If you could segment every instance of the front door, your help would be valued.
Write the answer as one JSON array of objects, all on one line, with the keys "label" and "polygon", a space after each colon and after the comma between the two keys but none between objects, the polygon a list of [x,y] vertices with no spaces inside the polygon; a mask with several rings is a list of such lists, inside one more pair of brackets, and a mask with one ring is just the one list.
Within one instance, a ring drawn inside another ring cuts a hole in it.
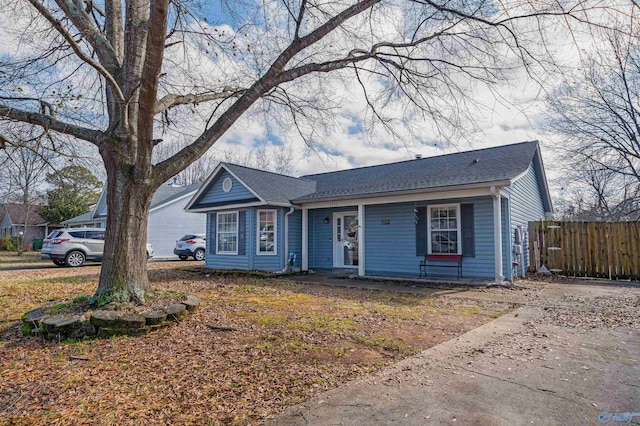
[{"label": "front door", "polygon": [[333,233],[334,249],[334,267],[339,268],[357,268],[358,264],[358,233],[357,212],[340,212],[334,214],[334,229]]}]

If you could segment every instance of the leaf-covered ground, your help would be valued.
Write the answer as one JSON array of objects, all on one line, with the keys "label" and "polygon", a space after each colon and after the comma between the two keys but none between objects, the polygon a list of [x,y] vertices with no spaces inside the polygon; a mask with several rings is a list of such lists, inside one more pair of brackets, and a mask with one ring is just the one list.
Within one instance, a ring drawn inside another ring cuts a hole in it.
[{"label": "leaf-covered ground", "polygon": [[[97,284],[99,266],[88,266],[76,269],[1,270],[12,264],[1,262],[0,270],[0,424],[254,424],[314,395],[374,370],[379,369],[482,324],[507,310],[508,306],[476,306],[468,301],[385,292],[297,284],[291,281],[211,277],[176,269],[196,262],[149,263],[149,274],[154,288],[195,293],[202,301],[201,309],[181,324],[142,337],[55,343],[20,336],[18,320],[24,312],[52,300],[71,300],[80,295],[91,295]],[[231,327],[236,331],[216,331],[211,326]]]}]

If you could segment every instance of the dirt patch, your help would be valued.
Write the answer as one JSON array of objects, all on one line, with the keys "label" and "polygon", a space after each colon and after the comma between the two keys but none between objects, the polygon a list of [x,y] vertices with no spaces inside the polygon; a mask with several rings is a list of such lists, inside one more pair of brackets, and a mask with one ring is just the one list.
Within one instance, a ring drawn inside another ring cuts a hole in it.
[{"label": "dirt patch", "polygon": [[382,362],[385,357],[383,354],[378,351],[373,350],[364,348],[355,348],[350,350],[349,354],[343,358],[342,362],[346,364],[366,364]]}]

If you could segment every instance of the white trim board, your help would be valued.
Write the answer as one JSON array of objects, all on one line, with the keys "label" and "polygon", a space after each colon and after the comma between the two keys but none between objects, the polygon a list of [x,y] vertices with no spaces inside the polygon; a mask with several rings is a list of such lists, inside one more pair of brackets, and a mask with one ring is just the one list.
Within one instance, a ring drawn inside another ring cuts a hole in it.
[{"label": "white trim board", "polygon": [[371,205],[410,202],[423,201],[478,197],[492,195],[490,187],[481,187],[483,188],[472,189],[448,190],[441,192],[434,192],[392,196],[373,197],[369,198],[351,199],[322,202],[317,202],[303,203],[303,207],[309,209],[330,208],[339,207],[356,206],[360,204],[365,205]]},{"label": "white trim board", "polygon": [[[432,225],[431,210],[436,208],[447,207],[455,207],[456,211],[456,225],[457,251],[455,254],[462,255],[461,215],[461,203],[451,203],[447,204],[427,205],[427,253],[432,254],[432,232],[436,231],[438,230],[432,229]],[[438,254],[452,254],[454,253],[435,253]]]},{"label": "white trim board", "polygon": [[[255,251],[256,256],[276,256],[278,252],[277,248],[278,246],[278,209],[256,209],[256,238]],[[260,252],[260,233],[264,231],[260,230],[260,212],[268,212],[273,213],[274,239],[274,250],[271,252]]]}]

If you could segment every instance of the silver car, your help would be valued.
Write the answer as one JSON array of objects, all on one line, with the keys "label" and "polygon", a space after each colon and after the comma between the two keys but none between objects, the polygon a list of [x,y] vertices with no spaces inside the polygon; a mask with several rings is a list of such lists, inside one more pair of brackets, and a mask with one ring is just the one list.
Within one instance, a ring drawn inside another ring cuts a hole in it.
[{"label": "silver car", "polygon": [[192,257],[196,260],[200,261],[205,259],[206,249],[206,236],[203,234],[185,234],[180,240],[176,241],[176,245],[173,252],[182,260],[186,260],[188,257]]},{"label": "silver car", "polygon": [[[105,235],[105,229],[101,228],[69,228],[53,231],[44,239],[41,254],[41,258],[51,260],[58,266],[80,267],[87,261],[95,261],[100,262],[103,256]],[[151,244],[147,243],[146,251],[148,259],[153,256],[153,248]]]}]

